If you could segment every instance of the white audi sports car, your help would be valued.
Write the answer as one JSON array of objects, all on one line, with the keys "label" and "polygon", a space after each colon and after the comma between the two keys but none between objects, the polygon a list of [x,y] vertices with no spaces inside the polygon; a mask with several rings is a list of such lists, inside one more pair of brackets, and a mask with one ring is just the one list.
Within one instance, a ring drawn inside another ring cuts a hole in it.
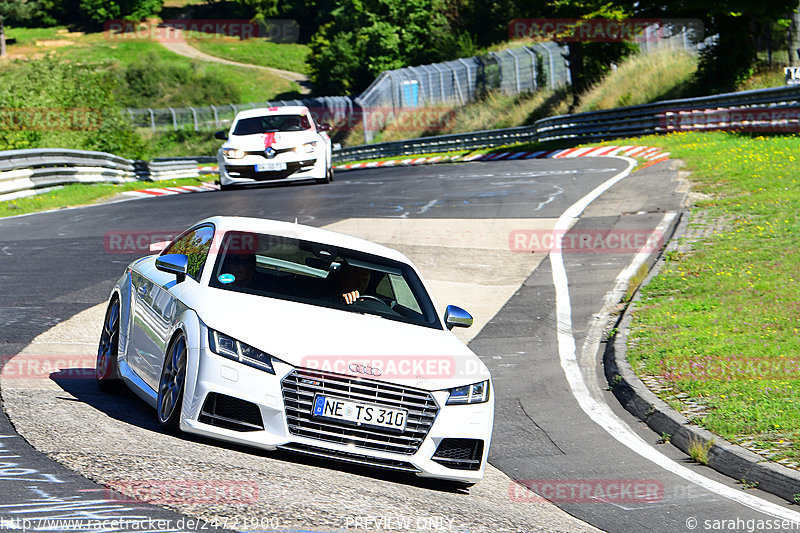
[{"label": "white audi sports car", "polygon": [[213,217],[196,224],[170,243],[161,243],[162,252],[133,261],[111,291],[98,351],[96,377],[101,388],[108,391],[123,383],[156,409],[159,422],[164,427],[271,450],[278,449],[453,481],[467,486],[482,479],[489,451],[494,415],[494,400],[490,376],[482,361],[450,332],[451,327],[470,327],[473,318],[464,310],[450,305],[441,314],[416,268],[404,255],[392,249],[353,237],[303,225],[251,218]]},{"label": "white audi sports car", "polygon": [[275,181],[315,180],[319,183],[327,183],[333,180],[333,169],[331,159],[331,140],[327,133],[331,129],[328,124],[317,125],[306,106],[285,106],[247,110],[237,114],[229,131],[218,131],[215,137],[226,141],[217,154],[221,188],[226,189],[244,185]]}]

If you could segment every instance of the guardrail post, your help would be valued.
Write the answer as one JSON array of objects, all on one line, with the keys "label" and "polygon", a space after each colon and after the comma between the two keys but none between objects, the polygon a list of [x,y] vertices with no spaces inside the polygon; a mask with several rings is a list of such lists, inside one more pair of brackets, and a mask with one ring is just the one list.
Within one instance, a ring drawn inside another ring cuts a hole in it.
[{"label": "guardrail post", "polygon": [[526,46],[522,48],[526,52],[530,55],[531,61],[531,70],[532,80],[531,85],[532,85],[531,89],[534,91],[538,90],[536,67],[538,55]]},{"label": "guardrail post", "polygon": [[456,69],[452,65],[444,64],[452,70],[454,87],[459,97],[460,102],[462,106],[466,103],[460,85]]},{"label": "guardrail post", "polygon": [[467,91],[469,95],[471,93],[470,100],[474,100],[474,88],[472,82],[469,67],[469,65],[464,59],[460,58],[457,60],[464,65],[466,71],[467,85]]},{"label": "guardrail post", "polygon": [[193,107],[190,107],[191,112],[192,111],[194,123],[194,131],[199,131],[198,124],[197,110]]},{"label": "guardrail post", "polygon": [[210,105],[211,108],[214,116],[215,126],[215,127],[219,128],[220,127],[220,123],[217,109],[214,105]]},{"label": "guardrail post", "polygon": [[515,65],[516,91],[518,95],[521,91],[520,80],[520,75],[519,62],[516,56],[510,49],[506,51],[513,57]]},{"label": "guardrail post", "polygon": [[172,107],[168,108],[172,116],[173,122],[173,127],[174,131],[177,131],[178,129],[177,123],[177,119],[175,111]]},{"label": "guardrail post", "polygon": [[151,128],[153,132],[156,132],[156,128],[153,110],[150,108],[146,108],[149,113],[150,118]]},{"label": "guardrail post", "polygon": [[429,65],[434,68],[439,74],[439,75],[441,102],[443,103],[448,100],[445,95],[443,71],[435,64]]}]

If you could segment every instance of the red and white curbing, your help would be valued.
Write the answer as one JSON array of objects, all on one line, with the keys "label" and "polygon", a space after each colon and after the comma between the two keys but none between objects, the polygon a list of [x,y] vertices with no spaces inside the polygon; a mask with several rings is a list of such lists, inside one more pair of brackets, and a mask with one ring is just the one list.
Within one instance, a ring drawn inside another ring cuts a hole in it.
[{"label": "red and white curbing", "polygon": [[540,151],[491,153],[487,154],[477,154],[465,156],[442,156],[424,157],[374,162],[336,165],[335,170],[349,170],[369,168],[389,167],[399,165],[415,165],[462,161],[466,162],[479,161],[502,161],[526,159],[587,157],[610,156],[624,156],[641,158],[646,160],[648,165],[668,159],[670,154],[657,147],[639,146],[604,146],[600,147],[587,147]]},{"label": "red and white curbing", "polygon": [[178,194],[219,190],[219,185],[211,183],[194,186],[183,186],[160,188],[154,188],[124,192],[120,194],[139,198],[162,196]]},{"label": "red and white curbing", "polygon": [[[586,157],[619,156],[636,157],[647,161],[646,166],[668,159],[670,154],[657,147],[639,146],[603,146],[540,151],[489,153],[485,154],[421,157],[362,163],[335,165],[334,169],[338,171],[372,168],[458,162],[489,161],[503,161],[529,159]],[[123,195],[141,198],[195,192],[203,192],[220,189],[218,184],[203,184],[196,186],[186,186],[148,189],[124,192]],[[198,167],[202,174],[214,173],[218,171],[218,166]]]}]

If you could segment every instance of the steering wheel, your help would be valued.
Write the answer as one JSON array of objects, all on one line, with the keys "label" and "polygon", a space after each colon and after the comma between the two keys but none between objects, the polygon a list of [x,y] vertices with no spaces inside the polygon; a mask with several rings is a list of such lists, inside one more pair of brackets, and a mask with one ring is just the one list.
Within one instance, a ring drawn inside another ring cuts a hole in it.
[{"label": "steering wheel", "polygon": [[388,306],[388,304],[383,300],[375,296],[369,295],[360,295],[357,299],[357,301],[362,300],[373,300],[381,303]]}]

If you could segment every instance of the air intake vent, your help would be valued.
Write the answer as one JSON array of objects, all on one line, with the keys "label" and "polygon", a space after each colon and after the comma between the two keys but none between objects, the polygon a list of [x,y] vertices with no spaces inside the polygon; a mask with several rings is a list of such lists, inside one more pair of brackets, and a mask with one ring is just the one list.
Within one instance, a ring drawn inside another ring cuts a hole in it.
[{"label": "air intake vent", "polygon": [[441,464],[449,468],[463,470],[479,470],[483,451],[483,441],[475,439],[457,439],[447,438],[442,440],[432,458],[432,460]]},{"label": "air intake vent", "polygon": [[199,417],[200,422],[231,430],[244,432],[265,430],[258,405],[234,397],[212,392],[207,396]]}]

